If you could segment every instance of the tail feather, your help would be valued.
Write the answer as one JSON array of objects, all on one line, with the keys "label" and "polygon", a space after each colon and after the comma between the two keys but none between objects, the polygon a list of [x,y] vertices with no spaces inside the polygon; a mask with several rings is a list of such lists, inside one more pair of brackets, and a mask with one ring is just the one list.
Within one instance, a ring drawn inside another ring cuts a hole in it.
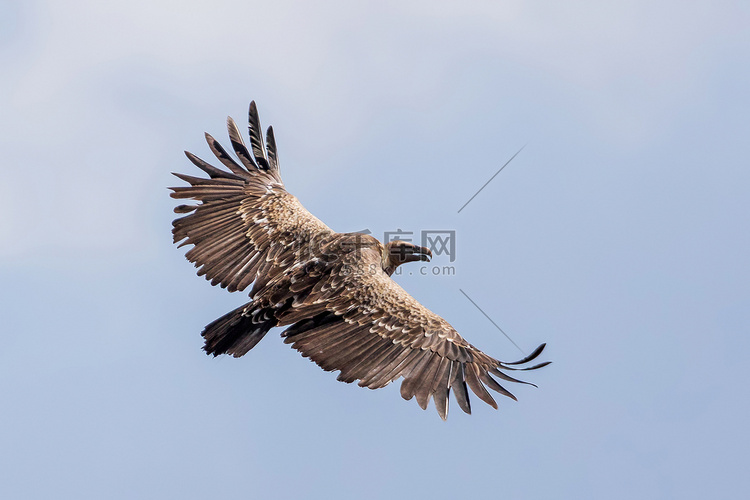
[{"label": "tail feather", "polygon": [[263,314],[264,310],[254,310],[252,302],[236,309],[215,320],[204,328],[202,335],[205,340],[205,344],[203,348],[207,354],[217,356],[223,354],[230,354],[235,357],[241,357],[256,345],[272,327],[276,326],[277,320],[274,315]]}]

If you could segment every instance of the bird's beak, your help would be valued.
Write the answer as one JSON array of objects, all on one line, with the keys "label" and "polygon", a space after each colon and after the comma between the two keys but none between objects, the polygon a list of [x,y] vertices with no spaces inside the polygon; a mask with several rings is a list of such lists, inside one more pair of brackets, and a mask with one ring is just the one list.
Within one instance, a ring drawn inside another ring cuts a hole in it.
[{"label": "bird's beak", "polygon": [[428,248],[419,246],[408,242],[399,241],[389,243],[389,260],[397,267],[405,263],[417,261],[429,261],[432,256],[432,251]]},{"label": "bird's beak", "polygon": [[432,251],[428,248],[415,245],[409,247],[411,251],[409,255],[406,256],[406,262],[417,261],[425,261],[429,262],[432,256]]},{"label": "bird's beak", "polygon": [[430,249],[426,247],[418,247],[420,251],[420,259],[424,261],[430,262],[430,261],[432,257],[432,253]]}]

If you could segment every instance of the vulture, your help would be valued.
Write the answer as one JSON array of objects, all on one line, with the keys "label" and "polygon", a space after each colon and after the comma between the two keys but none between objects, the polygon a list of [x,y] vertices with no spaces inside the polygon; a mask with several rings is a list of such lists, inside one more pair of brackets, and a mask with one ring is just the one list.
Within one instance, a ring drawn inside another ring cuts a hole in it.
[{"label": "vulture", "polygon": [[459,407],[466,413],[471,413],[469,390],[492,407],[498,408],[488,389],[516,400],[497,380],[526,383],[507,375],[507,371],[536,369],[549,364],[525,365],[539,356],[545,343],[519,362],[500,362],[467,342],[448,322],[422,305],[390,277],[399,266],[413,261],[430,261],[431,250],[402,240],[382,243],[369,234],[335,232],[308,211],[285,187],[280,174],[279,160],[273,128],[269,126],[264,142],[255,101],[249,108],[249,148],[233,118],[227,118],[228,133],[235,159],[210,134],[205,134],[209,148],[224,168],[219,168],[186,151],[187,158],[209,178],[173,173],[189,185],[170,188],[172,198],[193,200],[173,210],[182,216],[173,221],[173,240],[181,246],[192,245],[185,256],[207,280],[232,292],[249,289],[250,301],[207,325],[202,333],[206,354],[215,356],[226,354],[241,358],[274,327],[286,327],[282,334],[284,341],[327,371],[339,371],[338,380],[377,390],[402,377],[400,392],[406,401],[414,397],[423,410],[431,398],[442,420],[447,418],[451,390]]}]

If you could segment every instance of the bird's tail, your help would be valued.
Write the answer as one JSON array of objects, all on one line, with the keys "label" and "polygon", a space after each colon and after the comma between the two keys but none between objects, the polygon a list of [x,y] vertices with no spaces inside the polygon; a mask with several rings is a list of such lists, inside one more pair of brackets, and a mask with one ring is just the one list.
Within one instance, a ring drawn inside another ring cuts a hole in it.
[{"label": "bird's tail", "polygon": [[278,321],[270,309],[254,309],[252,301],[222,316],[205,327],[202,333],[205,343],[203,348],[207,353],[216,356],[223,354],[230,354],[235,357],[241,357],[254,347]]}]

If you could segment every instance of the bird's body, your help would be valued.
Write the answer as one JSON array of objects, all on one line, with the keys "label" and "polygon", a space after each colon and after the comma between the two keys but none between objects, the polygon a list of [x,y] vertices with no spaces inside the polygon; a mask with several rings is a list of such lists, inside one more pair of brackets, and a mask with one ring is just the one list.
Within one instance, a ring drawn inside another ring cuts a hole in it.
[{"label": "bird's body", "polygon": [[282,334],[293,347],[328,371],[341,371],[337,379],[375,389],[402,377],[401,395],[407,400],[414,396],[423,409],[432,398],[441,417],[446,419],[449,393],[452,388],[460,407],[469,414],[470,408],[467,387],[488,404],[498,407],[484,386],[516,399],[492,377],[519,382],[503,373],[537,357],[544,344],[522,361],[503,364],[467,343],[448,322],[422,305],[389,277],[400,264],[429,259],[430,250],[398,240],[384,245],[374,237],[359,233],[336,233],[309,212],[285,188],[281,180],[273,130],[269,127],[265,148],[255,104],[251,102],[249,123],[252,155],[244,144],[234,120],[227,119],[230,138],[239,164],[207,133],[206,137],[211,149],[228,171],[214,167],[186,151],[191,161],[209,175],[209,180],[175,173],[191,186],[173,188],[172,197],[199,200],[199,205],[179,205],[175,211],[186,215],[173,221],[174,241],[195,245],[185,255],[208,280],[232,291],[242,291],[251,285],[250,302],[210,323],[203,332],[207,354],[243,356],[274,326],[288,327]]}]

